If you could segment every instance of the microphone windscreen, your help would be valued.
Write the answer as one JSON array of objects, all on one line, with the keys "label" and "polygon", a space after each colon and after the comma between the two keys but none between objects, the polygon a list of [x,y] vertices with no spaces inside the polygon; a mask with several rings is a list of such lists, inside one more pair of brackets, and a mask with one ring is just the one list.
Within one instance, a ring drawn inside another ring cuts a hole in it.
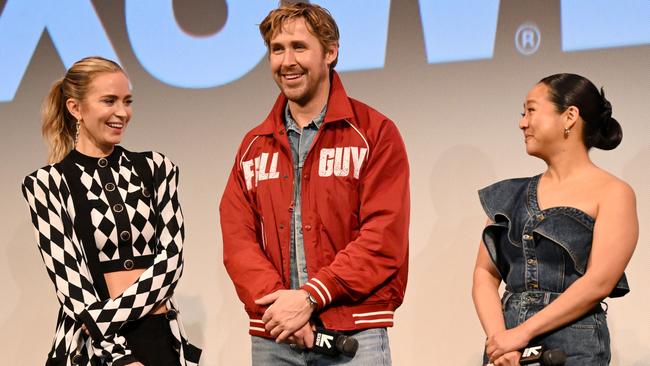
[{"label": "microphone windscreen", "polygon": [[358,347],[358,341],[354,338],[349,336],[341,335],[337,340],[337,347],[341,352],[343,354],[348,357],[354,357],[357,351]]},{"label": "microphone windscreen", "polygon": [[567,358],[565,353],[558,349],[552,349],[544,352],[542,357],[543,361],[543,365],[548,366],[561,366],[565,364]]}]

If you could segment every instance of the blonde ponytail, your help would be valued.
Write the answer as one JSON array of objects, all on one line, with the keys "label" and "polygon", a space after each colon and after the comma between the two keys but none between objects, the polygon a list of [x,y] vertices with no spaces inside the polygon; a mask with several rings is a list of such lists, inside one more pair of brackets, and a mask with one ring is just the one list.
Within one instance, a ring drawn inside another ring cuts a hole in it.
[{"label": "blonde ponytail", "polygon": [[48,146],[48,163],[58,163],[74,148],[77,131],[77,120],[67,109],[66,102],[70,97],[81,101],[85,98],[94,77],[99,73],[112,72],[125,72],[116,62],[100,57],[95,56],[85,58],[78,61],[67,71],[65,77],[55,82],[43,104],[42,113],[42,134]]},{"label": "blonde ponytail", "polygon": [[62,160],[74,147],[74,138],[76,131],[76,121],[69,113],[66,106],[66,98],[64,97],[62,88],[63,82],[63,78],[54,83],[50,91],[43,104],[42,113],[42,134],[48,145],[48,163],[56,163]]}]

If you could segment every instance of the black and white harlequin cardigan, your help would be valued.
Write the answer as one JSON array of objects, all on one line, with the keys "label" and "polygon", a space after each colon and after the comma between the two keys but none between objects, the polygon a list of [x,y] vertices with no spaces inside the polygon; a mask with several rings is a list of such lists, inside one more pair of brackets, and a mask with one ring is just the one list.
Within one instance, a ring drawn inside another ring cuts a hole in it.
[{"label": "black and white harlequin cardigan", "polygon": [[[197,365],[201,351],[188,343],[183,327],[177,316],[177,307],[172,296],[183,269],[182,247],[184,236],[183,218],[177,195],[178,168],[166,157],[156,152],[134,153],[117,146],[107,158],[88,157],[74,150],[61,162],[41,168],[24,179],[22,190],[30,209],[38,245],[49,276],[55,286],[60,306],[54,342],[46,365],[94,365],[121,366],[135,360],[119,330],[126,322],[139,319],[161,304],[166,304],[171,328],[182,365]],[[104,278],[104,273],[135,268],[145,269],[136,282],[115,299],[110,298]],[[89,330],[90,338],[82,329],[83,324]]]}]

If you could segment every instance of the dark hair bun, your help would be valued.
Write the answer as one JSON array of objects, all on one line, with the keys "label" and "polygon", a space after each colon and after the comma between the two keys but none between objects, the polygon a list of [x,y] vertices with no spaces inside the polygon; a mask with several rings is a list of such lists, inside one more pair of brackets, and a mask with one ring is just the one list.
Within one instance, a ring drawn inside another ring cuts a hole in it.
[{"label": "dark hair bun", "polygon": [[602,100],[602,111],[600,115],[600,120],[597,122],[599,126],[598,130],[592,136],[591,146],[604,150],[611,150],[617,147],[622,140],[622,128],[616,119],[612,118],[612,104],[605,98],[605,94],[603,88],[601,88],[600,93]]},{"label": "dark hair bun", "polygon": [[610,116],[606,119],[602,119],[600,128],[598,132],[592,136],[593,140],[591,144],[593,147],[604,150],[611,150],[615,148],[619,145],[622,140],[622,129],[618,121]]}]

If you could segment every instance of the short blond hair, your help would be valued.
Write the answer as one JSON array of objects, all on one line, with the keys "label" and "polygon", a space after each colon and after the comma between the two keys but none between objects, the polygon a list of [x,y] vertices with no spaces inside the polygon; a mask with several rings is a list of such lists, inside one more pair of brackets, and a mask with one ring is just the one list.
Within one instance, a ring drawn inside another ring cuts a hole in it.
[{"label": "short blond hair", "polygon": [[[283,1],[279,8],[272,10],[265,18],[259,26],[259,30],[268,49],[271,39],[277,35],[287,21],[303,18],[309,30],[319,41],[324,50],[333,45],[339,47],[339,30],[335,21],[328,10],[318,5],[302,2],[292,3]],[[338,56],[330,65],[330,71],[337,64]]]}]

